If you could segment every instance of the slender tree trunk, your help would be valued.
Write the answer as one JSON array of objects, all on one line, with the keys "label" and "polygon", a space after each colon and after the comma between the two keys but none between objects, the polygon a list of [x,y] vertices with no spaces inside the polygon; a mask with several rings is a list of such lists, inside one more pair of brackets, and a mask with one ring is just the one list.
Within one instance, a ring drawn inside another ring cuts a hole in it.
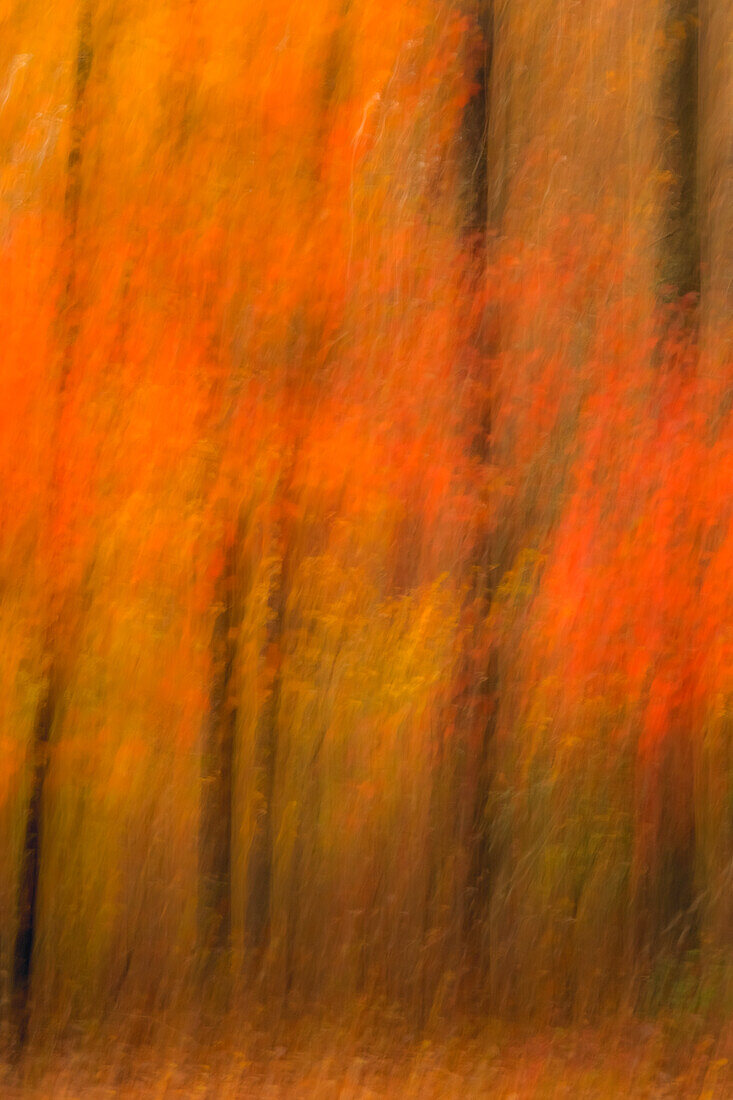
[{"label": "slender tree trunk", "polygon": [[227,548],[216,600],[218,609],[211,638],[212,672],[201,765],[201,799],[199,837],[199,948],[207,970],[225,955],[230,946],[231,910],[233,759],[237,711],[235,669],[237,632],[239,620],[237,593],[237,551],[239,540],[235,536]]},{"label": "slender tree trunk", "polygon": [[[701,314],[702,376],[699,386],[710,444],[714,447],[726,441],[733,404],[733,110],[733,5],[716,0],[700,0],[699,65],[700,116],[699,177],[701,248]],[[733,955],[733,725],[730,680],[727,685],[727,706],[710,707],[705,719],[706,727],[696,747],[696,810],[700,825],[698,839],[699,877],[705,889],[703,951],[730,960]],[[711,499],[723,501],[731,497],[725,466],[721,466],[715,450],[710,449],[706,474]],[[724,537],[726,512],[716,515],[715,543]],[[729,1005],[733,997],[733,967],[729,967],[725,992]]]},{"label": "slender tree trunk", "polygon": [[[696,919],[682,919],[693,903],[695,848],[692,753],[692,713],[686,713],[670,723],[656,760],[642,759],[639,764],[638,849],[642,863],[636,887],[637,913],[636,951],[642,959],[652,957],[656,951],[669,949],[670,942],[690,947],[697,932]],[[697,213],[698,83],[698,0],[671,0],[665,11],[663,26],[666,57],[661,69],[657,116],[660,134],[659,146],[663,179],[669,179],[668,189],[659,196],[660,207],[658,255],[659,297],[675,302],[680,296],[700,291],[700,242]]]},{"label": "slender tree trunk", "polygon": [[491,71],[493,56],[494,19],[493,0],[474,0],[471,8],[482,37],[482,54],[479,68],[474,77],[478,88],[467,104],[462,125],[464,202],[466,209],[466,226],[468,230],[477,233],[479,241],[484,242],[489,216],[489,159],[488,138],[491,109]]},{"label": "slender tree trunk", "polygon": [[733,402],[733,265],[733,110],[733,7],[719,0],[699,0],[700,18],[699,41],[699,91],[700,95],[699,182],[702,271],[701,285],[702,301],[703,345],[705,356],[705,374],[709,381],[711,427],[717,431]]},{"label": "slender tree trunk", "polygon": [[671,180],[662,218],[659,267],[660,281],[673,298],[700,290],[700,241],[697,204],[698,88],[698,0],[671,0],[667,15],[665,33],[666,47],[669,53],[663,73],[658,117],[662,135],[662,165]]},{"label": "slender tree trunk", "polygon": [[289,567],[292,553],[292,539],[284,529],[281,519],[275,542],[280,546],[280,559],[271,582],[268,603],[268,618],[263,649],[264,673],[267,693],[257,720],[255,744],[256,799],[255,826],[246,872],[245,937],[254,965],[258,966],[266,943],[270,924],[274,840],[273,803],[277,767],[278,729],[282,681],[281,676]]},{"label": "slender tree trunk", "polygon": [[[490,839],[487,812],[491,783],[491,764],[495,711],[492,702],[496,686],[496,654],[491,654],[488,669],[479,670],[480,684],[476,687],[473,668],[469,673],[469,697],[459,702],[459,712],[467,717],[473,732],[462,765],[465,774],[463,785],[468,794],[467,807],[463,798],[459,830],[467,847],[466,899],[463,914],[463,930],[474,947],[487,913],[490,885],[489,856]],[[469,226],[476,233],[479,244],[476,278],[485,281],[488,242],[487,232],[494,228],[495,206],[492,196],[497,186],[497,166],[489,161],[489,136],[493,104],[491,100],[495,13],[493,0],[478,0],[477,17],[483,40],[482,64],[476,77],[479,89],[469,105],[464,132],[467,144],[468,209],[472,216]],[[481,607],[490,608],[495,580],[495,546],[488,544],[477,549],[475,557],[477,583],[473,595]],[[488,398],[481,412],[480,435],[477,446],[480,459],[485,465],[491,462],[492,409]],[[495,349],[489,346],[488,333],[491,329],[485,313],[476,335],[478,361],[483,371]]]},{"label": "slender tree trunk", "polygon": [[58,685],[55,681],[55,670],[53,666],[48,676],[48,683],[38,708],[32,733],[31,756],[30,791],[25,826],[24,843],[21,858],[17,897],[18,920],[12,962],[12,1010],[16,1044],[19,1050],[25,1045],[29,1021],[29,998],[34,946],[37,926],[37,903],[41,853],[40,844],[42,826],[43,792],[48,763],[48,748],[56,712]]},{"label": "slender tree trunk", "polygon": [[[21,1051],[26,1043],[30,1011],[30,995],[37,927],[45,777],[47,773],[49,746],[57,724],[67,679],[63,672],[75,631],[69,593],[57,590],[58,578],[53,575],[44,643],[45,682],[38,705],[29,748],[30,766],[30,787],[17,889],[17,928],[12,960],[11,987],[11,1005],[17,1049]],[[84,2],[79,13],[78,41],[71,118],[71,142],[68,156],[64,211],[66,223],[65,255],[68,265],[60,312],[60,335],[61,357],[54,428],[53,465],[50,487],[48,526],[51,530],[60,490],[60,429],[69,377],[73,363],[79,328],[79,297],[77,281],[77,238],[82,179],[86,90],[92,62],[92,2]]]}]

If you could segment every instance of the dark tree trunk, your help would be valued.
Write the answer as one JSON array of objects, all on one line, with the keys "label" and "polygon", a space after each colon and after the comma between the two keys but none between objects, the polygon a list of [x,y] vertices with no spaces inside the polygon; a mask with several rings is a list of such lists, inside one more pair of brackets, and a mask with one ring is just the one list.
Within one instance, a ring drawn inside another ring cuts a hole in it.
[{"label": "dark tree trunk", "polygon": [[277,765],[278,735],[278,721],[281,693],[281,667],[287,593],[287,578],[289,558],[291,553],[291,540],[284,537],[280,531],[281,559],[278,570],[272,581],[268,604],[269,615],[263,655],[265,675],[270,682],[267,696],[258,718],[255,743],[256,797],[257,801],[255,827],[246,873],[245,936],[256,963],[266,944],[270,921],[274,835],[272,812]]},{"label": "dark tree trunk", "polygon": [[663,287],[667,286],[672,297],[700,291],[700,238],[698,222],[697,181],[698,115],[698,0],[672,0],[668,13],[666,38],[673,52],[664,72],[661,99],[660,122],[663,134],[663,166],[671,175],[670,193],[666,205],[660,254],[660,277]]},{"label": "dark tree trunk", "polygon": [[[71,642],[68,595],[55,593],[50,599],[44,640],[46,676],[32,731],[29,749],[30,767],[30,787],[17,891],[17,927],[12,959],[11,988],[11,1008],[17,1051],[21,1051],[26,1044],[30,1013],[30,995],[38,919],[38,904],[45,777],[48,766],[49,746],[57,724],[65,685],[60,669],[68,655],[61,652],[62,641]],[[78,39],[71,119],[71,142],[68,156],[64,209],[66,225],[65,251],[67,270],[59,319],[61,355],[55,423],[48,526],[59,494],[59,432],[68,380],[72,368],[79,327],[79,303],[76,254],[82,178],[82,159],[85,130],[85,102],[87,85],[92,63],[92,4],[86,1],[80,9]]]},{"label": "dark tree trunk", "polygon": [[466,105],[461,133],[463,161],[464,200],[466,208],[465,222],[468,229],[478,234],[478,239],[483,241],[489,218],[488,131],[490,113],[491,71],[493,55],[493,6],[491,0],[477,0],[475,18],[482,37],[481,60],[474,79],[479,88]]},{"label": "dark tree trunk", "polygon": [[[462,786],[468,797],[461,800],[459,831],[467,848],[466,887],[462,923],[469,944],[475,944],[488,908],[490,885],[489,853],[490,837],[487,810],[491,790],[495,710],[492,699],[496,690],[496,657],[494,653],[478,685],[470,674],[469,697],[458,701],[459,712],[472,716],[473,732],[469,746],[458,762],[459,771],[463,773]],[[466,110],[465,126],[468,227],[477,234],[479,245],[478,278],[485,278],[488,241],[487,232],[493,228],[498,206],[494,193],[500,185],[495,166],[489,164],[489,137],[492,107],[491,99],[495,12],[492,0],[478,0],[477,17],[483,40],[482,62],[476,77],[479,89]],[[496,572],[496,547],[488,544],[477,548],[475,556],[477,582],[473,596],[483,608],[490,608]],[[487,400],[481,412],[480,433],[475,448],[481,461],[489,464],[493,412]],[[479,369],[484,370],[492,352],[489,334],[496,328],[486,314],[476,334],[476,346]]]},{"label": "dark tree trunk", "polygon": [[43,791],[48,762],[48,749],[57,708],[57,686],[52,669],[42,698],[38,706],[31,744],[31,785],[26,818],[24,844],[21,857],[17,899],[18,919],[12,962],[12,1010],[14,1019],[15,1037],[19,1050],[25,1045],[29,1021],[29,998],[33,956],[37,922],[37,903],[41,852],[40,845],[42,826]]},{"label": "dark tree trunk", "polygon": [[218,610],[211,638],[212,676],[206,725],[204,730],[201,763],[201,798],[199,844],[199,904],[198,919],[200,952],[207,969],[229,951],[231,929],[231,876],[233,797],[233,762],[237,711],[235,682],[238,618],[237,583],[237,553],[239,539],[235,537],[227,548],[217,595]]}]

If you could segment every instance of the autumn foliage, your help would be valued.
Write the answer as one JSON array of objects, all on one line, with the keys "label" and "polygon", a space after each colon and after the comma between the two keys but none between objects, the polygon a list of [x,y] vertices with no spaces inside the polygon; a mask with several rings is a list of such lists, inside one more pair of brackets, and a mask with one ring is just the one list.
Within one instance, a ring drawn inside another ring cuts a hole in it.
[{"label": "autumn foliage", "polygon": [[[691,4],[643,0],[630,24],[624,4],[334,1],[78,0],[39,20],[38,5],[0,4],[0,257],[0,997],[12,1018],[34,791],[38,797],[37,868],[25,995],[31,1029],[97,1018],[117,1009],[154,1016],[201,1004],[252,1012],[264,1004],[343,1009],[363,1002],[425,1025],[459,1009],[568,1022],[630,1007],[718,1013],[730,1004],[733,828],[733,439],[729,313],[721,299],[729,215],[717,196],[719,100],[701,96],[690,168],[691,123],[673,92],[688,36],[708,31]],[[696,288],[670,284],[669,272],[699,271]],[[690,171],[705,183],[692,206],[683,187]],[[693,216],[705,232],[681,232]]]}]

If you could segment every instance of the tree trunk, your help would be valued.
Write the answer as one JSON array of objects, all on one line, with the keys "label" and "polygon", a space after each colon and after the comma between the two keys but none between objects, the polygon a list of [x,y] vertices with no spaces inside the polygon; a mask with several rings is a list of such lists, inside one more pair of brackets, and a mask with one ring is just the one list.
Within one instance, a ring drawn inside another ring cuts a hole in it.
[{"label": "tree trunk", "polygon": [[257,721],[255,744],[256,797],[255,828],[246,871],[245,935],[255,968],[259,963],[266,943],[270,923],[273,852],[274,847],[273,804],[277,764],[278,730],[281,690],[281,669],[287,595],[287,581],[293,541],[281,527],[275,538],[280,546],[280,560],[271,583],[268,601],[268,620],[263,650],[264,673],[267,693]]},{"label": "tree trunk", "polygon": [[216,600],[218,609],[211,638],[211,684],[201,760],[201,801],[199,835],[199,949],[207,971],[229,950],[231,927],[231,883],[233,758],[237,710],[235,677],[236,637],[239,619],[237,595],[237,552],[239,539],[234,537],[227,548]]},{"label": "tree trunk", "polygon": [[700,114],[699,173],[702,273],[701,277],[703,338],[706,376],[710,382],[712,426],[719,425],[733,402],[733,373],[730,365],[733,358],[733,195],[733,114],[731,107],[733,96],[733,8],[719,0],[700,0],[699,63]]},{"label": "tree trunk", "polygon": [[672,0],[667,15],[665,38],[668,55],[662,76],[659,115],[662,138],[662,166],[670,178],[661,227],[659,270],[661,284],[673,298],[700,290],[700,244],[697,209],[698,81],[698,29],[697,16],[698,0]]},{"label": "tree trunk", "polygon": [[[462,774],[458,832],[466,848],[467,874],[462,924],[463,931],[472,947],[472,954],[479,955],[480,929],[487,915],[490,889],[488,805],[491,785],[491,766],[495,711],[492,701],[496,686],[496,656],[494,652],[489,657],[489,667],[469,673],[468,697],[458,701],[458,711],[465,716],[470,729],[467,748],[458,764]],[[492,69],[494,56],[495,10],[493,0],[478,0],[476,16],[483,39],[482,63],[476,78],[479,89],[469,105],[464,132],[467,144],[468,208],[473,217],[468,226],[479,234],[479,267],[477,278],[486,280],[488,234],[495,228],[498,165],[491,160],[489,136],[492,122]],[[495,545],[488,544],[477,548],[475,559],[477,580],[472,595],[481,607],[490,608],[495,580]],[[478,454],[483,464],[491,464],[492,409],[488,398],[481,412]],[[475,336],[480,367],[483,371],[496,349],[490,346],[489,333],[494,329],[485,315]],[[477,672],[481,683],[477,687],[474,678]]]},{"label": "tree trunk", "polygon": [[[26,1043],[30,1011],[30,994],[37,926],[44,787],[48,764],[49,745],[56,727],[66,682],[61,670],[69,652],[63,654],[63,643],[70,647],[73,635],[69,594],[57,591],[59,564],[52,563],[51,591],[44,642],[46,676],[33,727],[29,749],[31,777],[17,892],[17,928],[12,960],[11,1005],[17,1050],[21,1051]],[[82,162],[85,128],[85,97],[92,61],[92,2],[84,2],[79,13],[78,43],[71,115],[71,142],[68,156],[64,209],[66,228],[65,252],[68,264],[59,320],[61,353],[54,432],[53,461],[50,490],[48,525],[50,530],[58,501],[60,485],[60,428],[69,376],[72,368],[79,327],[79,299],[77,283],[77,237],[82,178]]]}]

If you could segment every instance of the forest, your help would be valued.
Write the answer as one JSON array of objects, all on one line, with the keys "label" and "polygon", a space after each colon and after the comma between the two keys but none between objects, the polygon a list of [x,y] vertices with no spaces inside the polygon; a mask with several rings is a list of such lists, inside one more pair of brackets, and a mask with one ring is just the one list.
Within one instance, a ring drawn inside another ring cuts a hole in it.
[{"label": "forest", "polygon": [[0,1096],[650,1096],[724,1100],[733,1083],[733,4],[719,0],[0,0]]}]

